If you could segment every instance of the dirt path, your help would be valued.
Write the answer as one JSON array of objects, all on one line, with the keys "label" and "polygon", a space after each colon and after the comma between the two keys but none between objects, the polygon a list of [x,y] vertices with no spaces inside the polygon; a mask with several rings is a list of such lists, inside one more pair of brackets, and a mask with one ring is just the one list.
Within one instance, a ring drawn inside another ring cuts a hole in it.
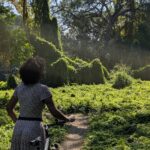
[{"label": "dirt path", "polygon": [[74,114],[76,115],[71,115],[75,117],[76,121],[67,125],[70,127],[69,130],[69,134],[67,135],[66,136],[64,140],[60,146],[60,150],[81,150],[82,148],[82,147],[84,140],[84,136],[87,131],[88,125],[88,116],[86,116],[82,114]]}]

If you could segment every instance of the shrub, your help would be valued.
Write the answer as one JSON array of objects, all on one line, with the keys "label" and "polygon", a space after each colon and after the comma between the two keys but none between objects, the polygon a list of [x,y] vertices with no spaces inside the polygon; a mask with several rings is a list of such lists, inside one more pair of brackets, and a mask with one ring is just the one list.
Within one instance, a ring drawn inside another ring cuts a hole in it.
[{"label": "shrub", "polygon": [[31,42],[34,46],[36,50],[35,55],[39,55],[39,56],[44,58],[44,60],[45,58],[48,64],[49,64],[54,62],[58,60],[62,55],[62,53],[58,50],[54,44],[47,41],[39,37],[36,37],[32,36],[31,38]]},{"label": "shrub", "polygon": [[120,89],[124,88],[132,84],[132,77],[125,72],[120,72],[116,73],[116,74],[114,79],[113,88]]},{"label": "shrub", "polygon": [[5,90],[7,87],[7,82],[1,81],[0,82],[0,90]]},{"label": "shrub", "polygon": [[13,125],[11,122],[11,124],[3,126],[0,126],[0,133],[1,137],[0,144],[0,149],[2,150],[6,150],[10,149],[10,140],[12,136],[12,133]]},{"label": "shrub", "polygon": [[13,87],[13,89],[17,86],[17,82],[14,75],[10,74],[12,75],[9,75],[7,82],[7,88],[12,89]]},{"label": "shrub", "polygon": [[104,73],[103,66],[100,61],[99,59],[94,59],[96,60],[93,60],[91,64],[92,64],[91,70],[91,74],[92,80],[91,82],[96,83],[94,84],[103,83],[101,84],[105,83],[105,77]]},{"label": "shrub", "polygon": [[132,71],[130,67],[124,64],[119,64],[115,65],[113,69],[111,75],[112,73],[112,75],[117,73],[118,72],[125,72],[130,75],[132,75]]},{"label": "shrub", "polygon": [[84,67],[82,66],[88,65],[88,62],[85,61],[81,59],[76,57],[74,60],[75,64],[79,67]]},{"label": "shrub", "polygon": [[139,70],[134,70],[133,72],[133,76],[136,78],[140,78],[142,80],[150,80],[150,65],[147,65],[147,66],[137,69]]},{"label": "shrub", "polygon": [[68,77],[69,83],[77,83],[77,70],[75,69],[76,68],[70,65],[68,67]]},{"label": "shrub", "polygon": [[11,42],[11,46],[10,44],[11,48],[10,53],[11,57],[9,62],[11,66],[11,67],[16,68],[14,67],[19,67],[20,65],[24,63],[25,60],[31,57],[32,57],[33,53],[34,53],[34,49],[32,45],[29,42],[26,36],[26,34],[24,30],[20,28],[18,28],[14,29],[11,33],[11,38],[12,36]]},{"label": "shrub", "polygon": [[96,59],[89,63],[83,61],[80,65],[80,63],[77,64],[75,60],[72,60],[72,62],[69,58],[65,57],[62,57],[56,61],[48,66],[47,68],[46,83],[51,86],[54,87],[63,85],[69,83],[89,84],[94,84],[105,83],[105,74],[108,79],[109,75],[109,74],[106,68],[101,64],[100,60]]},{"label": "shrub", "polygon": [[106,79],[109,80],[110,78],[109,72],[108,72],[107,68],[103,66],[103,72]]},{"label": "shrub", "polygon": [[77,82],[80,84],[84,84],[82,83],[86,84],[90,84],[91,82],[91,65],[89,64],[85,66],[84,66],[77,70]]},{"label": "shrub", "polygon": [[63,85],[69,83],[89,84],[93,84],[105,83],[105,75],[107,79],[109,76],[109,74],[107,70],[101,63],[99,59],[96,59],[89,63],[81,59],[77,58],[72,59],[66,56],[65,55],[63,52],[58,49],[51,43],[41,38],[37,38],[33,37],[32,39],[31,37],[31,41],[35,47],[36,51],[35,55],[38,55],[46,59],[46,64],[47,72],[44,80],[42,81],[44,82],[50,86],[55,87]]},{"label": "shrub", "polygon": [[[104,70],[104,68],[99,59],[96,59],[94,60],[90,63],[88,63],[80,68],[81,69],[78,69],[77,73],[77,77],[78,83],[90,84],[94,84],[92,83],[96,84],[103,83],[101,84],[105,83],[105,76],[103,68]],[[105,72],[107,70],[106,68]]]},{"label": "shrub", "polygon": [[0,120],[0,126],[5,125],[9,123],[10,123],[11,119],[10,118],[7,114],[6,110],[4,109],[0,109],[0,115],[1,113]]},{"label": "shrub", "polygon": [[81,59],[77,58],[74,59],[74,58],[65,57],[65,58],[71,66],[75,67],[76,69],[80,69],[80,68],[88,65],[88,62],[85,61]]},{"label": "shrub", "polygon": [[69,80],[67,79],[69,78],[68,73],[68,66],[67,61],[63,58],[58,59],[56,62],[55,62],[50,65],[47,72],[47,76],[48,84],[49,84],[54,87],[63,85],[64,84],[68,83]]}]

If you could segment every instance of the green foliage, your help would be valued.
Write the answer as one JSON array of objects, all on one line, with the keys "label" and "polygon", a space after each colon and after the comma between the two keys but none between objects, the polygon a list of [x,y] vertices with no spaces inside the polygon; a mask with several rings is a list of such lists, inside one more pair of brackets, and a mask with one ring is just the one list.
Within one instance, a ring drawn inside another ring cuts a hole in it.
[{"label": "green foliage", "polygon": [[144,13],[143,11],[144,17],[143,15],[142,21],[138,28],[138,30],[135,34],[135,38],[134,36],[136,42],[134,43],[137,45],[148,50],[150,49],[150,41],[149,43],[150,39],[150,3],[148,2],[143,5],[144,7]]},{"label": "green foliage", "polygon": [[[7,110],[3,110],[0,106],[0,114],[1,112],[0,121],[0,126],[7,125],[5,124],[10,124],[11,120],[6,111]],[[6,102],[6,99],[5,100]]]},{"label": "green foliage", "polygon": [[7,82],[1,81],[0,82],[0,90],[3,90],[7,88]]},{"label": "green foliage", "polygon": [[6,90],[1,90],[0,97],[0,109],[5,109],[7,103],[10,98],[10,97],[12,94],[13,90],[8,90],[4,89]]},{"label": "green foliage", "polygon": [[45,58],[47,63],[51,64],[52,63],[56,61],[62,56],[62,52],[59,51],[54,44],[47,41],[42,38],[33,36],[31,38],[31,42],[34,47],[35,47],[36,51],[35,50],[35,55],[39,55],[41,57]]},{"label": "green foliage", "polygon": [[69,83],[77,83],[77,68],[76,70],[74,66],[68,65],[68,77]]},{"label": "green foliage", "polygon": [[4,64],[1,66],[6,70],[8,69],[5,67],[19,66],[28,58],[32,56],[34,50],[32,46],[30,45],[28,40],[27,39],[25,31],[23,30],[21,26],[19,26],[19,16],[17,16],[8,8],[0,4],[0,12],[1,10],[0,19],[0,56],[0,63]]},{"label": "green foliage", "polygon": [[[53,86],[58,86],[70,83],[78,83],[82,84],[85,83],[87,84],[94,83],[96,84],[105,82],[105,75],[109,75],[107,74],[106,68],[105,70],[105,74],[104,73],[102,64],[97,60],[92,61],[94,62],[89,63],[82,60],[78,58],[73,59],[73,60],[66,56],[65,55],[61,49],[60,41],[61,41],[60,37],[58,37],[59,31],[56,18],[50,18],[48,13],[49,11],[47,6],[50,5],[46,2],[40,1],[36,5],[36,15],[40,15],[44,18],[38,18],[40,17],[36,18],[42,20],[38,20],[40,24],[42,30],[43,27],[43,31],[41,31],[41,32],[43,38],[36,37],[31,35],[30,38],[30,43],[32,44],[29,44],[25,32],[18,26],[14,23],[13,22],[13,26],[16,27],[11,29],[13,30],[9,30],[5,27],[6,31],[10,34],[10,41],[6,40],[4,40],[9,42],[2,47],[9,49],[9,53],[12,55],[8,55],[8,59],[7,61],[5,60],[10,67],[15,67],[15,66],[19,67],[25,60],[33,55],[38,55],[46,59],[46,66],[47,72],[44,80],[48,85]],[[39,12],[39,8],[42,8],[43,12],[42,13],[46,15],[44,16],[43,17]],[[40,4],[45,4],[43,5]],[[52,39],[49,38],[54,38]],[[9,46],[8,43],[10,44]],[[2,62],[4,61],[3,59]]]},{"label": "green foliage", "polygon": [[[73,113],[77,112],[88,113],[90,114],[89,119],[89,128],[88,133],[86,137],[84,145],[84,149],[104,150],[123,149],[142,149],[146,150],[150,148],[150,141],[149,137],[150,135],[149,131],[150,111],[150,101],[149,92],[150,82],[142,81],[136,81],[130,86],[119,91],[113,88],[111,84],[91,85],[78,85],[68,86],[51,89],[54,99],[56,106],[64,112],[67,113]],[[0,96],[0,111],[1,115],[0,120],[1,125],[0,128],[1,142],[2,140],[4,144],[0,143],[0,149],[8,149],[10,142],[13,127],[12,123],[8,117],[6,111],[4,110],[4,106],[8,101],[14,90],[10,90],[8,91],[1,91]],[[51,132],[51,137],[53,141],[57,142],[61,141],[66,133],[66,128],[60,128],[54,127]],[[8,96],[5,94],[8,93]]]},{"label": "green foliage", "polygon": [[0,128],[0,139],[1,137],[0,145],[0,149],[3,150],[8,150],[10,147],[10,140],[12,136],[12,132],[13,126],[12,124],[8,124],[10,125],[2,126]]},{"label": "green foliage", "polygon": [[81,59],[76,57],[77,58],[72,59],[74,58],[65,57],[65,58],[71,66],[75,67],[73,68],[79,69],[83,67],[83,66],[87,66],[88,64],[89,63]]},{"label": "green foliage", "polygon": [[150,42],[149,44],[150,38],[150,25],[147,19],[147,22],[144,23],[139,26],[139,30],[136,34],[136,37],[134,38],[138,38],[135,40],[138,41],[134,44],[139,45],[144,48],[148,50],[150,47]]},{"label": "green foliage", "polygon": [[96,59],[92,61],[92,66],[91,70],[93,81],[93,83],[97,83],[95,84],[101,83],[105,83],[105,77],[103,67],[99,59]]},{"label": "green foliage", "polygon": [[109,72],[105,66],[103,66],[103,72],[106,79],[109,80],[110,79],[110,75]]},{"label": "green foliage", "polygon": [[139,78],[143,80],[150,80],[150,65],[148,65],[143,67],[142,67],[137,70],[135,70],[133,71],[133,75],[135,78]]},{"label": "green foliage", "polygon": [[113,77],[117,72],[125,72],[130,75],[132,75],[132,71],[130,67],[124,64],[117,64],[117,66],[116,64],[111,72],[111,76]]},{"label": "green foliage", "polygon": [[14,75],[10,74],[12,75],[9,75],[7,82],[7,88],[12,89],[16,88],[17,84],[17,82]]},{"label": "green foliage", "polygon": [[[149,134],[150,133],[145,131],[147,130],[148,132],[149,128],[149,124],[145,123],[141,124],[137,121],[133,120],[130,121],[131,118],[125,112],[120,114],[122,115],[121,116],[119,115],[120,111],[114,113],[112,112],[108,113],[106,112],[100,115],[98,114],[92,117],[91,116],[90,125],[90,131],[88,136],[86,145],[84,149],[88,150],[89,149],[91,148],[96,149],[100,149],[105,150],[105,149],[109,150],[116,149],[139,149],[137,148],[145,149],[149,149],[150,145]],[[131,112],[127,112],[132,114]]]},{"label": "green foliage", "polygon": [[94,84],[105,83],[105,78],[103,70],[103,67],[101,63],[98,59],[96,59],[91,62],[92,63],[87,64],[79,69],[78,71],[77,69],[78,80],[79,78],[79,83],[89,84],[93,84],[94,82]]},{"label": "green foliage", "polygon": [[91,71],[90,73],[91,66],[92,65],[88,64],[85,66],[81,67],[78,71],[77,75],[78,83],[79,83],[82,84],[80,83],[90,84],[91,80]]},{"label": "green foliage", "polygon": [[[112,98],[109,99],[114,103],[115,99],[119,99],[115,102],[115,104],[116,109],[108,109],[108,105],[106,105],[107,101],[103,100],[103,105],[105,104],[105,108],[104,106],[103,111],[96,112],[98,113],[96,114],[92,114],[90,118],[90,124],[89,129],[90,129],[86,139],[85,146],[83,149],[89,150],[92,149],[102,150],[125,149],[144,149],[146,150],[150,148],[149,131],[149,126],[150,128],[149,121],[149,114],[150,116],[149,107],[149,100],[145,99],[148,92],[149,82],[140,82],[142,83],[137,83],[131,88],[121,91],[117,93],[114,93],[114,90],[109,92],[110,91],[105,91],[109,97],[112,93]],[[119,105],[120,107],[117,106]]]},{"label": "green foliage", "polygon": [[25,31],[23,29],[19,28],[14,30],[11,32],[12,38],[13,36],[11,43],[12,47],[11,52],[10,50],[12,57],[11,55],[11,59],[10,62],[11,66],[21,66],[19,65],[23,64],[24,61],[32,56],[34,52],[34,49],[30,43],[28,42]]},{"label": "green foliage", "polygon": [[[107,48],[108,41],[112,39],[116,41],[121,41],[127,44],[127,43],[133,46],[134,41],[139,40],[141,46],[145,47],[149,45],[148,39],[143,37],[149,37],[149,30],[149,19],[150,1],[138,1],[134,0],[130,1],[121,0],[123,1],[111,0],[110,2],[112,6],[111,8],[105,0],[102,4],[101,2],[101,7],[107,8],[106,11],[100,11],[98,17],[96,14],[99,9],[99,5],[97,5],[97,1],[91,1],[89,2],[85,0],[79,1],[81,0],[77,0],[67,1],[63,0],[62,2],[58,3],[57,2],[53,4],[52,9],[53,13],[57,12],[59,14],[61,23],[66,29],[66,25],[70,30],[66,37],[67,40],[70,35],[70,41],[68,40],[69,44],[67,43],[63,45],[69,45],[68,50],[77,47],[78,51],[76,51],[79,56],[82,50],[83,54],[81,55],[89,56],[83,51],[86,47],[88,54],[92,54],[94,56],[95,53],[91,53],[91,49],[98,54],[100,46],[104,43]],[[142,28],[140,27],[143,22],[147,25]],[[62,10],[59,8],[64,8],[65,6],[66,10]],[[99,40],[101,40],[101,44],[99,44]],[[89,8],[94,8],[90,11]]]},{"label": "green foliage", "polygon": [[45,24],[45,22],[42,23],[44,24],[41,24],[41,36],[46,40],[54,44],[58,49],[62,50],[61,36],[60,33],[57,22],[57,19],[55,18],[50,19],[50,17]]},{"label": "green foliage", "polygon": [[96,59],[89,63],[78,58],[72,59],[64,55],[63,51],[58,50],[53,44],[41,38],[32,36],[31,41],[34,46],[35,44],[35,50],[36,48],[35,55],[38,55],[46,59],[46,73],[44,81],[47,84],[53,87],[59,86],[70,83],[90,84],[93,83],[97,84],[101,83],[105,83],[105,75],[107,79],[109,75],[109,74],[106,68],[101,64],[100,60]]},{"label": "green foliage", "polygon": [[64,138],[67,132],[67,128],[63,128],[59,127],[55,126],[57,127],[54,127],[50,129],[49,130],[50,135],[51,139],[51,143],[58,143],[63,142],[61,141],[65,139]]},{"label": "green foliage", "polygon": [[[9,30],[11,30],[11,24],[14,23],[14,16],[11,12],[10,14],[10,9],[5,7],[0,3],[0,13],[1,11],[0,16],[0,42],[1,40],[0,45],[0,60],[1,64],[3,61],[3,66],[8,63],[8,59],[7,61],[8,57],[7,56],[9,52],[10,48],[11,38],[11,34]],[[5,61],[3,58],[5,55]]]},{"label": "green foliage", "polygon": [[59,86],[64,84],[68,84],[66,83],[69,82],[68,77],[69,79],[68,74],[68,70],[67,61],[65,59],[61,58],[56,61],[57,62],[52,63],[50,69],[49,67],[48,77],[50,78],[49,83],[50,84],[54,86]]},{"label": "green foliage", "polygon": [[57,23],[57,19],[54,17],[50,16],[49,5],[50,4],[49,0],[47,1],[40,0],[38,1],[33,1],[33,8],[35,16],[34,20],[38,25],[40,29],[40,33],[41,37],[48,41],[49,42],[53,43],[58,49],[62,50],[62,46],[61,39],[60,31]]},{"label": "green foliage", "polygon": [[118,72],[115,76],[114,80],[113,87],[117,89],[121,89],[126,87],[132,84],[132,77],[127,74],[128,73],[122,72]]},{"label": "green foliage", "polygon": [[113,84],[112,87],[117,89],[121,89],[126,87],[132,84],[133,78],[131,77],[132,73],[131,69],[129,69],[131,68],[123,64],[119,64],[115,66],[111,72],[111,78],[110,82]]}]

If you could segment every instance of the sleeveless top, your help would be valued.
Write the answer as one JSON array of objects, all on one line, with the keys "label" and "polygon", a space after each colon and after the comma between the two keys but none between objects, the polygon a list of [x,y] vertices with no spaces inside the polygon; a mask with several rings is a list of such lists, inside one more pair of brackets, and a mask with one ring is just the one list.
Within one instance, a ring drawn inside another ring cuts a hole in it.
[{"label": "sleeveless top", "polygon": [[14,94],[15,97],[17,97],[20,105],[20,111],[19,109],[20,115],[21,117],[38,118],[42,118],[42,111],[44,107],[44,103],[41,101],[49,97],[51,97],[51,93],[46,85],[45,85],[38,83],[37,83],[33,85],[26,85],[22,83],[16,87]]}]

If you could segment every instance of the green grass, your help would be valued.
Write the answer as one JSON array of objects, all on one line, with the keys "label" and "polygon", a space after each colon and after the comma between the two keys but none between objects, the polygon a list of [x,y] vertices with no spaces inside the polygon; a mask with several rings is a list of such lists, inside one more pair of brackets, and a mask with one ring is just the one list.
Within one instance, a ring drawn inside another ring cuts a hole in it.
[{"label": "green grass", "polygon": [[[112,88],[112,84],[98,85],[77,85],[67,86],[53,89],[49,88],[52,92],[55,103],[59,109],[61,109],[65,114],[79,112],[85,113],[90,115],[89,124],[89,130],[87,135],[85,139],[84,149],[89,150],[149,150],[150,148],[150,82],[137,80],[133,82],[133,84],[128,87],[119,90]],[[0,96],[0,113],[2,114],[0,118],[0,129],[1,141],[5,141],[2,143],[4,144],[0,143],[0,149],[6,150],[11,136],[12,130],[12,123],[4,110],[4,106],[11,95],[13,91],[11,90],[9,91],[1,91]],[[66,133],[66,128],[57,128],[52,131],[53,135],[54,141],[59,142],[60,140],[58,137],[59,133],[61,133],[61,140]],[[9,136],[3,136],[4,132],[7,135]],[[8,93],[6,96],[6,92]]]}]

